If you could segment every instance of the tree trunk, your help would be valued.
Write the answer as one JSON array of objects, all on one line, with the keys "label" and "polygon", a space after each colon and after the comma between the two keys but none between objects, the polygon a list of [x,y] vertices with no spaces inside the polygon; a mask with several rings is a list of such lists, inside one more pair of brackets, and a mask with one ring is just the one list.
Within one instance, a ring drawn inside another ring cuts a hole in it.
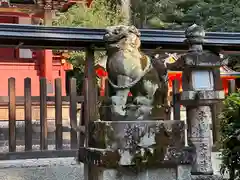
[{"label": "tree trunk", "polygon": [[129,24],[127,25],[131,24],[131,0],[121,0],[121,10],[124,16],[126,24]]}]

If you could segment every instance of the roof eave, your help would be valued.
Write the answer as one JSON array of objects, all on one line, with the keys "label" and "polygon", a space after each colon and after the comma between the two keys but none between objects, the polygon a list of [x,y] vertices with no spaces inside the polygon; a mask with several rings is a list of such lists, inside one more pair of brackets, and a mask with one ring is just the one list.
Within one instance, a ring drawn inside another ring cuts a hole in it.
[{"label": "roof eave", "polygon": [[[6,45],[15,46],[22,42],[24,47],[35,47],[65,49],[66,47],[73,48],[83,48],[89,45],[94,45],[99,48],[105,48],[105,44],[103,40],[103,36],[106,30],[102,29],[78,28],[60,27],[51,27],[28,25],[6,24],[0,24],[0,45]],[[184,31],[155,30],[147,29],[140,29],[141,35],[141,41],[143,49],[153,49],[157,47],[162,47],[162,49],[168,49],[183,50],[188,48],[184,42],[185,38]],[[207,48],[217,48],[226,51],[240,51],[240,33],[232,33],[210,32],[206,32],[206,41],[204,45]]]}]

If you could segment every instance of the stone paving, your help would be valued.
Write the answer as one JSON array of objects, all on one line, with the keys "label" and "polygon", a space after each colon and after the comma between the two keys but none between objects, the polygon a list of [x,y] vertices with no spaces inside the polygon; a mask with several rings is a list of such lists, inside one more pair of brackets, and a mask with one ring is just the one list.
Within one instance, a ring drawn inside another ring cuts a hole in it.
[{"label": "stone paving", "polygon": [[81,180],[85,179],[83,177],[82,166],[78,165],[58,165],[50,164],[43,166],[34,165],[36,166],[30,167],[29,166],[25,167],[18,168],[13,166],[9,168],[5,168],[0,170],[0,180]]},{"label": "stone paving", "polygon": [[[77,164],[74,158],[54,158],[52,159],[36,159],[22,160],[0,161],[0,180],[84,180],[83,175],[83,165],[81,164]],[[214,174],[220,174],[219,171],[220,160],[218,158],[218,153],[213,153],[213,164]]]}]

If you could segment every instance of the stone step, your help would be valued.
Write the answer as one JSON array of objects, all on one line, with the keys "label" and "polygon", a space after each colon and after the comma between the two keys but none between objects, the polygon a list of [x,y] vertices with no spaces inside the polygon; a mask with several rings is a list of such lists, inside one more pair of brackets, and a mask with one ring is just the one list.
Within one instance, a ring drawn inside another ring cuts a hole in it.
[{"label": "stone step", "polygon": [[[59,158],[39,159],[17,160],[0,161],[0,179],[9,180],[31,180],[29,179],[36,180],[34,179],[42,180],[46,179],[57,180],[84,180],[84,169],[83,164],[77,164],[75,158]],[[177,178],[174,178],[163,176],[167,173],[165,172],[172,173],[172,177],[176,177],[176,174],[173,170],[172,172],[168,168],[162,175],[160,171],[158,176],[155,180],[163,180],[161,179],[167,180],[165,179],[173,180]],[[216,167],[214,165],[214,174],[219,175],[219,169],[215,169]],[[213,164],[220,164],[215,159],[213,155]],[[109,175],[108,180],[115,178]],[[228,179],[227,174],[224,178]]]}]

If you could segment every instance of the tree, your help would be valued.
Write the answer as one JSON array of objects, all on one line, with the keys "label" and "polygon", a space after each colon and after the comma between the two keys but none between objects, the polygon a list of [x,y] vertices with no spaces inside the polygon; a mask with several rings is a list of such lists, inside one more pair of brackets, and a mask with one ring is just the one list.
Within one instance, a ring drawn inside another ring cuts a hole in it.
[{"label": "tree", "polygon": [[239,179],[240,179],[240,124],[239,120],[240,108],[240,92],[237,92],[232,94],[225,99],[224,103],[224,107],[220,117],[220,124],[221,128],[220,130],[221,134],[221,138],[220,145],[222,149],[222,162],[221,171],[222,175],[227,169],[229,171],[230,179],[230,180]]},{"label": "tree", "polygon": [[[160,1],[154,0],[133,0],[134,3],[132,8],[136,21],[137,27],[143,27],[163,29],[185,30],[189,26],[195,23],[203,26],[206,31],[215,31],[240,32],[240,1],[236,0],[164,0]],[[240,71],[240,66],[239,62],[240,56],[238,55],[228,55],[229,61],[228,66],[236,71]]]},{"label": "tree", "polygon": [[212,0],[206,0],[204,1],[200,1],[198,2],[188,10],[187,10],[185,15],[183,19],[183,23],[196,23],[200,25],[203,25],[206,30],[209,31],[226,31],[231,32],[235,31],[240,31],[240,1],[228,0],[223,1],[221,0],[216,1]]},{"label": "tree", "polygon": [[67,12],[63,13],[59,13],[56,19],[54,20],[53,25],[61,26],[74,27],[78,27],[99,28],[104,28],[108,26],[119,24],[123,22],[124,18],[120,11],[120,9],[117,5],[114,10],[110,10],[112,5],[106,0],[95,0],[97,1],[93,1],[93,3],[91,7],[89,9],[86,5],[82,4],[75,5],[68,10]]},{"label": "tree", "polygon": [[240,1],[234,0],[164,0],[160,1],[156,0],[133,0],[133,13],[137,18],[138,20],[141,19],[140,21],[149,27],[154,27],[164,29],[179,29],[183,30],[190,25],[194,23],[199,25],[203,25],[207,31],[240,31]]},{"label": "tree", "polygon": [[161,11],[161,9],[160,11],[162,5],[166,5],[166,0],[161,1],[157,0],[131,0],[132,4],[131,8],[132,12],[132,23],[139,28],[141,28],[145,27],[149,25],[149,19],[150,21],[153,17],[154,18],[159,20],[159,22],[155,23],[157,27],[162,27],[163,25],[162,19],[158,17]]}]

